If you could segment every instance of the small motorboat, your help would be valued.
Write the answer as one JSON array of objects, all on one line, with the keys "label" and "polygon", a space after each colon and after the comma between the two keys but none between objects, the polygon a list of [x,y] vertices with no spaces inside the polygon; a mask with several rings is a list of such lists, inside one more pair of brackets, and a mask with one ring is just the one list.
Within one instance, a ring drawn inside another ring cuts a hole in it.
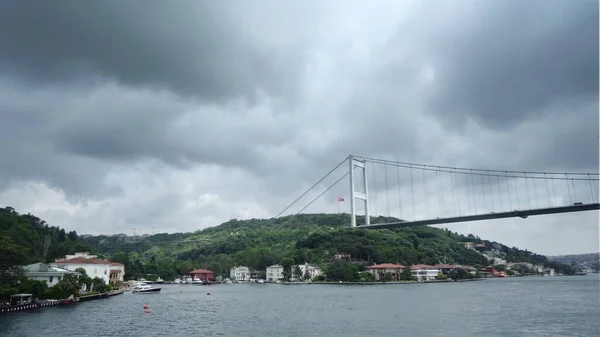
[{"label": "small motorboat", "polygon": [[138,285],[133,288],[132,293],[156,293],[160,292],[161,288],[159,287],[153,287],[149,285],[144,285],[146,284],[142,285]]}]

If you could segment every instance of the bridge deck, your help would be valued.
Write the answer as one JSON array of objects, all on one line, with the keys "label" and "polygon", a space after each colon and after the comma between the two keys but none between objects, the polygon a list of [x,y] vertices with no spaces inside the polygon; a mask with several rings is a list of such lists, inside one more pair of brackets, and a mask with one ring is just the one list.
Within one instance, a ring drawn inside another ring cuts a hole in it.
[{"label": "bridge deck", "polygon": [[565,213],[587,211],[600,209],[600,203],[593,203],[591,204],[584,204],[558,207],[542,208],[527,210],[519,210],[504,212],[475,215],[461,216],[456,217],[431,219],[412,221],[388,223],[373,224],[366,226],[358,226],[355,228],[378,229],[383,229],[409,227],[416,226],[435,225],[462,222],[507,218],[516,217],[526,218],[529,216]]}]

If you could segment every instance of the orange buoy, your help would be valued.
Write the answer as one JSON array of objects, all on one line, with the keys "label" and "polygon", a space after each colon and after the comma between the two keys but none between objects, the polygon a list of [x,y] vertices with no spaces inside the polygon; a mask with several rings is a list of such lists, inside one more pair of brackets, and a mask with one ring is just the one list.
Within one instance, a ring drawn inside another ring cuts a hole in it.
[{"label": "orange buoy", "polygon": [[149,307],[149,305],[144,305],[143,308],[148,309]]},{"label": "orange buoy", "polygon": [[151,310],[148,309],[144,311],[147,313],[151,313]]}]

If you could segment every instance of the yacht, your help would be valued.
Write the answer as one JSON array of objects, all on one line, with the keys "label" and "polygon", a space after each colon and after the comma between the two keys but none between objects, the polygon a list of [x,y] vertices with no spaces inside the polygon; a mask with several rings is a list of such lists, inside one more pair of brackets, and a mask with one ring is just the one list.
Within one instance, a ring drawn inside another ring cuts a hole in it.
[{"label": "yacht", "polygon": [[161,288],[159,287],[155,287],[145,284],[139,284],[141,285],[137,285],[133,288],[132,293],[157,293],[161,291]]}]

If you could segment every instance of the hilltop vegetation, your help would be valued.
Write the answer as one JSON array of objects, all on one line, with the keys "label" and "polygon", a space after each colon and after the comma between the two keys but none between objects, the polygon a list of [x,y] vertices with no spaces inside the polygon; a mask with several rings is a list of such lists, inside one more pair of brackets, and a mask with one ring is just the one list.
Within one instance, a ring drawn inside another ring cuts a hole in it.
[{"label": "hilltop vegetation", "polygon": [[93,248],[83,243],[75,231],[67,232],[63,229],[49,225],[44,221],[31,214],[20,214],[10,207],[0,208],[0,298],[18,291],[25,291],[40,295],[45,291],[45,284],[41,284],[37,281],[25,281],[19,266],[40,262],[50,262],[57,258],[76,251],[85,251]]},{"label": "hilltop vegetation", "polygon": [[[498,243],[482,240],[472,235],[464,236],[448,230],[430,227],[416,227],[403,229],[381,230],[352,229],[347,226],[349,219],[349,214],[304,214],[274,219],[231,220],[218,226],[187,234],[162,234],[150,236],[137,242],[132,242],[126,238],[114,236],[98,236],[84,239],[99,253],[109,256],[112,260],[126,264],[128,278],[148,274],[158,274],[167,280],[195,268],[209,268],[219,275],[227,276],[228,269],[236,265],[244,265],[262,271],[269,265],[311,262],[326,267],[336,253],[347,253],[363,269],[367,264],[392,262],[407,265],[418,264],[454,263],[482,267],[490,263],[484,256],[472,250],[465,248],[462,242],[470,241],[491,246]],[[509,261],[518,262],[545,263],[545,257],[526,251],[499,245]],[[381,217],[373,218],[372,222],[395,221],[399,219]]]},{"label": "hilltop vegetation", "polygon": [[[116,235],[108,236],[104,235],[82,238],[73,231],[68,233],[58,227],[50,226],[40,219],[30,214],[23,215],[10,208],[0,209],[0,254],[11,257],[2,262],[0,274],[12,267],[44,260],[48,261],[78,251],[87,251],[126,265],[126,279],[143,277],[150,278],[159,276],[168,280],[196,268],[206,268],[214,271],[217,275],[228,276],[228,269],[239,264],[264,272],[267,266],[277,263],[287,265],[307,262],[319,264],[326,270],[336,253],[350,254],[353,265],[360,270],[373,263],[428,264],[451,263],[483,267],[489,265],[489,261],[478,252],[465,248],[462,243],[469,241],[500,249],[509,262],[530,262],[536,264],[548,264],[547,258],[527,251],[509,247],[470,235],[466,236],[444,229],[429,227],[417,227],[389,230],[352,229],[348,227],[349,214],[307,214],[271,219],[230,220],[218,226],[191,233],[159,234],[137,239]],[[44,240],[47,235],[52,239],[47,255],[43,255]],[[373,218],[371,222],[395,221],[399,219],[379,217]]]}]

